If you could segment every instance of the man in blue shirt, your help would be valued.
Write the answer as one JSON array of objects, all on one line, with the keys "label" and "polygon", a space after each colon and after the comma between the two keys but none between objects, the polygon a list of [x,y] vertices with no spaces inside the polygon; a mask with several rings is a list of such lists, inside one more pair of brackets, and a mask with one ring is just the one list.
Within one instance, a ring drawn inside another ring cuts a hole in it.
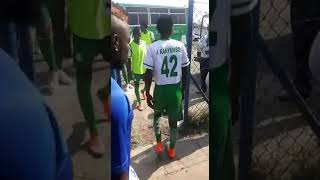
[{"label": "man in blue shirt", "polygon": [[[112,180],[128,180],[134,177],[130,175],[132,171],[130,167],[130,157],[131,135],[131,129],[133,117],[133,112],[131,106],[127,97],[124,92],[115,79],[111,78],[111,108],[111,155],[112,153],[111,162]],[[117,7],[113,7],[113,10],[117,9],[116,11],[112,11],[112,30],[111,34],[112,50],[112,58],[110,62],[114,69],[121,69],[123,65],[127,62],[129,49],[128,46],[130,39],[129,27],[126,22],[127,18],[126,13],[121,8]]]},{"label": "man in blue shirt", "polygon": [[0,179],[21,180],[73,180],[72,169],[72,164],[71,159],[55,118],[52,112],[46,105],[39,92],[28,79],[11,57],[5,53],[1,48],[0,51],[0,119],[1,123],[0,130],[0,144],[2,145],[0,149]]}]

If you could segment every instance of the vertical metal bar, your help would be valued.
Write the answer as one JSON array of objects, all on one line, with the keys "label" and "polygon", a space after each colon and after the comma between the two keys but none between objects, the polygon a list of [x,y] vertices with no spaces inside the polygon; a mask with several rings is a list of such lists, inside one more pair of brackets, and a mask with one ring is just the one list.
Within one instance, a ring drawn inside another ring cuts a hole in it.
[{"label": "vertical metal bar", "polygon": [[[208,72],[209,78],[209,101],[208,105],[209,111],[209,152],[214,152],[214,148],[216,148],[217,147],[213,147],[214,142],[213,139],[214,139],[213,134],[214,127],[212,122],[214,117],[213,110],[214,107],[212,102],[213,102],[214,97],[212,96],[214,95],[213,92],[213,68],[212,70],[210,66],[209,74]],[[217,2],[216,0],[212,0],[209,4],[209,33],[209,50],[211,55],[212,47],[216,45],[217,40],[215,39],[213,39],[213,29],[211,28],[213,24],[211,24],[213,21],[213,14],[215,13],[216,9]],[[214,165],[215,165],[214,160],[213,153],[210,153],[209,158],[209,179],[213,179]],[[210,136],[211,133],[211,138]]]},{"label": "vertical metal bar", "polygon": [[[187,42],[187,47],[188,57],[191,62],[192,54],[192,43],[193,25],[193,20],[194,4],[194,0],[189,0],[188,11],[188,25]],[[185,97],[184,116],[184,120],[187,121],[189,105],[189,99],[190,81],[190,65],[188,68],[188,72],[185,91]]]},{"label": "vertical metal bar", "polygon": [[250,40],[248,50],[248,58],[245,64],[243,71],[243,76],[241,77],[240,98],[240,111],[239,115],[240,123],[240,134],[239,157],[239,180],[251,180],[252,178],[250,171],[251,171],[252,154],[253,148],[253,144],[255,124],[255,112],[256,90],[257,61],[258,55],[257,40],[259,25],[259,3],[250,13],[250,24],[248,24],[250,27]]}]

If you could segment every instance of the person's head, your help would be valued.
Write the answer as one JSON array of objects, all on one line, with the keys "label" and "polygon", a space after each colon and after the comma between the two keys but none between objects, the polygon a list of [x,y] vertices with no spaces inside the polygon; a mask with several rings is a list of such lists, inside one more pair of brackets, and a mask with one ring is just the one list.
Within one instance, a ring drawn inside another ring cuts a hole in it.
[{"label": "person's head", "polygon": [[[111,40],[112,46],[111,50],[112,54],[111,65],[115,68],[121,68],[122,65],[127,62],[128,58],[129,47],[130,37],[130,32],[129,27],[127,23],[127,14],[126,16],[124,9],[119,9],[121,10],[115,9],[117,10],[112,10],[111,23]],[[111,7],[114,8],[118,8],[116,7]]]},{"label": "person's head", "polygon": [[134,27],[132,34],[133,33],[134,40],[137,42],[139,42],[140,41],[141,31],[140,27]]},{"label": "person's head", "polygon": [[169,15],[163,15],[165,16],[160,16],[160,17],[157,22],[157,29],[160,34],[160,38],[162,39],[166,39],[170,38],[170,37],[172,33],[173,27],[173,21],[171,16]]},{"label": "person's head", "polygon": [[140,24],[141,30],[142,32],[146,32],[148,27],[148,23],[146,21],[142,21]]}]

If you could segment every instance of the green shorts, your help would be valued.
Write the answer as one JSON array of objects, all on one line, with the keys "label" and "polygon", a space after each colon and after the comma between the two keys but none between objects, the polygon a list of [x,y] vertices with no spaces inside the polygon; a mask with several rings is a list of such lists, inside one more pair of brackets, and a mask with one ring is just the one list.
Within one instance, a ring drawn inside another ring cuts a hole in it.
[{"label": "green shorts", "polygon": [[73,34],[73,35],[74,57],[76,66],[81,65],[90,65],[90,69],[95,57],[100,54],[104,55],[103,56],[103,59],[107,61],[111,58],[107,55],[110,55],[109,51],[110,49],[111,43],[107,43],[109,42],[109,38],[101,39],[85,39],[80,37]]},{"label": "green shorts", "polygon": [[182,88],[181,83],[177,83],[179,84],[163,85],[155,85],[154,94],[154,108],[155,114],[162,114],[165,110],[169,118],[169,120],[177,121],[181,120],[182,106]]}]

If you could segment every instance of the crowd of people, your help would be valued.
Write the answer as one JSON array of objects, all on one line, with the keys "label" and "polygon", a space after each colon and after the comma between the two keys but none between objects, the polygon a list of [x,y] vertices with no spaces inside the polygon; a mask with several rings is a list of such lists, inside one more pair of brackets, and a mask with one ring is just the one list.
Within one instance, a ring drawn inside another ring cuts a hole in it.
[{"label": "crowd of people", "polygon": [[[13,111],[19,111],[24,118],[7,112],[5,107],[1,106],[1,119],[6,116],[9,122],[3,126],[7,129],[1,137],[1,143],[9,141],[12,145],[7,151],[3,149],[0,162],[7,162],[12,164],[11,169],[2,167],[8,171],[1,171],[0,175],[1,179],[72,179],[72,161],[54,114],[46,104],[37,89],[33,55],[33,45],[31,35],[32,28],[36,30],[36,39],[44,59],[48,62],[49,76],[48,84],[53,94],[61,83],[69,85],[75,81],[80,106],[90,133],[88,144],[88,152],[97,157],[101,157],[105,151],[104,143],[101,141],[97,126],[91,92],[92,74],[92,65],[96,56],[101,54],[113,70],[128,67],[128,76],[133,80],[139,111],[144,109],[141,100],[146,100],[148,105],[155,110],[154,126],[157,145],[155,149],[157,153],[162,153],[163,149],[159,124],[160,118],[165,111],[169,115],[170,129],[170,145],[167,150],[170,158],[175,158],[175,146],[177,131],[177,121],[181,119],[186,72],[189,62],[184,44],[170,38],[173,30],[173,20],[169,15],[159,18],[157,28],[160,33],[160,39],[156,43],[153,33],[147,30],[147,23],[141,23],[141,26],[133,29],[131,39],[128,23],[128,17],[124,9],[112,3],[101,0],[90,1],[39,1],[33,0],[30,12],[25,12],[24,16],[30,15],[27,21],[20,16],[21,20],[13,16],[1,21],[0,32],[1,63],[7,70],[3,72],[1,83],[6,83],[11,77],[16,83],[1,91],[5,98],[10,98],[9,93],[24,89],[19,101],[19,106],[11,107]],[[111,134],[112,154],[111,158],[112,174],[112,179],[127,179],[137,177],[130,165],[130,154],[131,128],[133,117],[133,111],[126,95],[115,79],[111,78],[97,94],[103,103],[108,120],[111,120]],[[73,57],[76,74],[75,80],[63,71],[64,48],[66,49],[68,30],[70,30],[73,44]],[[22,141],[23,134],[15,132],[12,128],[26,119],[29,125],[22,132],[34,131],[29,138],[25,136]],[[155,81],[154,96],[151,95],[150,89],[153,77]],[[36,166],[26,167],[30,157]],[[141,80],[145,81],[145,88],[139,90]],[[8,3],[8,8],[14,9],[14,4]],[[26,97],[36,97],[31,101],[27,101]],[[24,153],[16,154],[20,149],[25,149]],[[170,94],[170,101],[163,100]],[[19,69],[14,65],[19,62]],[[44,145],[47,149],[39,148]],[[65,20],[66,15],[68,19],[67,24]],[[110,10],[111,16],[106,12]],[[26,173],[15,173],[22,171]],[[42,119],[42,123],[37,122]],[[31,149],[26,146],[31,145]]]},{"label": "crowd of people", "polygon": [[[23,10],[15,9],[15,0],[4,5],[6,10],[0,12],[0,75],[0,97],[5,104],[0,105],[0,116],[3,123],[0,133],[0,143],[6,145],[0,152],[0,179],[49,179],[72,180],[72,161],[54,115],[41,96],[36,87],[31,35],[31,27],[36,30],[36,39],[49,68],[49,87],[53,93],[62,84],[69,85],[76,81],[79,104],[90,133],[87,150],[96,157],[102,157],[105,152],[105,148],[98,131],[91,91],[93,70],[92,65],[96,56],[101,54],[110,66],[106,75],[106,83],[97,93],[104,106],[107,118],[111,122],[111,178],[117,180],[127,180],[133,178],[139,179],[130,165],[131,135],[131,128],[134,117],[134,111],[121,84],[120,69],[126,83],[125,90],[134,89],[137,104],[136,110],[144,111],[143,99],[154,112],[153,124],[155,136],[155,152],[160,155],[165,149],[161,137],[160,119],[164,114],[168,115],[170,131],[170,143],[166,151],[169,158],[174,159],[176,155],[177,125],[183,116],[182,110],[187,76],[190,63],[185,46],[182,42],[170,38],[173,32],[173,19],[168,15],[159,17],[156,25],[161,38],[156,40],[153,33],[148,30],[148,25],[145,21],[130,31],[127,12],[119,6],[103,0],[84,1],[68,0],[30,1]],[[249,67],[254,67],[258,56],[256,42],[259,20],[259,0],[233,0],[229,7],[218,5],[221,19],[217,18],[218,46],[209,52],[210,37],[206,36],[201,40],[201,89],[204,93],[208,89],[206,79],[209,72],[208,66],[213,67],[210,71],[210,83],[214,88],[210,88],[210,118],[213,125],[213,136],[210,140],[214,148],[213,179],[235,179],[233,156],[231,126],[239,120],[246,133],[252,133],[253,125],[245,122],[254,122],[254,117],[245,112],[253,111],[255,107],[249,107],[244,104],[255,99],[250,99],[255,88],[255,76]],[[319,45],[320,15],[318,9],[320,3],[316,0],[310,0],[308,4],[295,0],[291,0],[291,13],[294,49],[297,72],[293,82],[304,99],[309,98],[312,90],[311,73],[319,80]],[[63,71],[64,51],[67,47],[68,34],[72,35],[74,66],[76,70],[75,80]],[[226,32],[223,21],[230,22],[231,32]],[[291,100],[287,94],[279,96],[280,100]],[[249,163],[251,159],[239,159]],[[141,82],[144,82],[144,88],[140,89]],[[210,53],[214,53],[212,63]],[[155,84],[152,90],[153,79]]]},{"label": "crowd of people", "polygon": [[[153,33],[147,30],[147,24],[143,22],[140,27],[134,27],[132,31],[133,40],[130,37],[127,24],[122,21],[116,20],[112,21],[112,43],[114,48],[112,48],[112,67],[119,72],[124,69],[123,66],[126,66],[127,72],[123,73],[125,82],[128,83],[133,79],[137,105],[137,109],[141,111],[144,109],[141,100],[146,100],[148,106],[154,110],[154,116],[153,123],[156,139],[155,152],[159,154],[163,153],[164,149],[162,142],[160,128],[160,118],[165,112],[168,116],[170,129],[170,144],[167,149],[168,157],[173,159],[176,155],[175,147],[177,136],[177,122],[181,120],[182,108],[182,103],[186,81],[188,67],[190,63],[187,54],[186,49],[183,43],[179,41],[171,39],[173,28],[173,21],[171,16],[161,16],[158,20],[157,25],[157,29],[160,35],[160,39],[155,41]],[[134,114],[127,96],[125,92],[122,88],[121,80],[119,81],[119,73],[114,73],[111,83],[111,110],[112,130],[111,134],[112,140],[112,179],[124,179],[128,177],[130,172],[135,170],[127,171],[130,167],[130,156],[131,128]],[[151,92],[151,86],[153,77],[155,84],[153,94]],[[144,88],[140,91],[140,81],[146,82]]]}]

